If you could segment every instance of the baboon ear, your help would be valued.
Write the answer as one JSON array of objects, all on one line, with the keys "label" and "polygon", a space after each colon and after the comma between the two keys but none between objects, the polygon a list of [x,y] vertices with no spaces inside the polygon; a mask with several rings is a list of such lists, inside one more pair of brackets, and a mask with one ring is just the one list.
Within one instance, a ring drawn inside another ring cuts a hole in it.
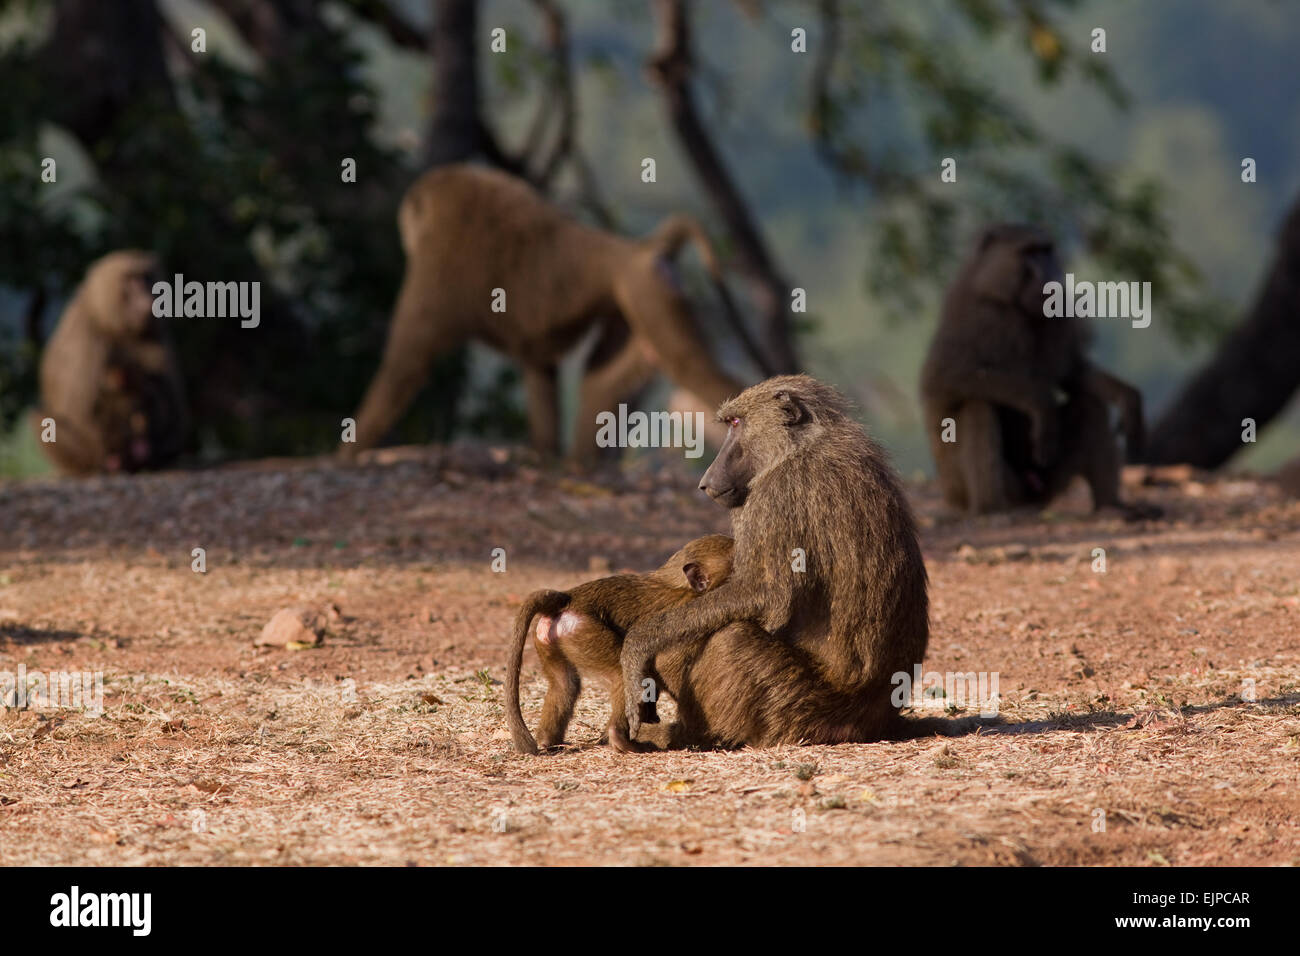
[{"label": "baboon ear", "polygon": [[683,573],[692,589],[699,594],[709,589],[709,576],[703,567],[698,562],[687,562],[682,569]]},{"label": "baboon ear", "polygon": [[790,426],[802,424],[812,420],[812,416],[804,400],[794,392],[784,389],[776,392],[774,396],[782,414],[784,424]]}]

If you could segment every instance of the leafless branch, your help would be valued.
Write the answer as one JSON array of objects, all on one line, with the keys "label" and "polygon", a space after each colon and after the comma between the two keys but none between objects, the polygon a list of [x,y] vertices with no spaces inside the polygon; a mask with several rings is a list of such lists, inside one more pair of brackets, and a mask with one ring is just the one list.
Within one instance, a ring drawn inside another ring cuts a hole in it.
[{"label": "leafless branch", "polygon": [[428,33],[419,29],[398,13],[384,0],[348,0],[348,7],[358,16],[381,28],[393,43],[402,48],[426,51],[430,49],[431,45]]},{"label": "leafless branch", "polygon": [[693,69],[688,18],[683,0],[653,0],[658,27],[656,48],[645,66],[650,80],[660,89],[672,125],[706,193],[733,239],[739,267],[757,283],[763,317],[763,341],[772,366],[783,372],[794,372],[799,366],[793,343],[788,305],[790,285],[778,271],[752,215],[714,145],[696,107],[690,82]]},{"label": "leafless branch", "polygon": [[578,179],[582,203],[591,213],[599,225],[607,229],[615,229],[617,221],[603,197],[593,171],[585,154],[576,146],[570,153],[571,162]]},{"label": "leafless branch", "polygon": [[572,152],[576,109],[575,96],[573,91],[567,23],[561,10],[552,0],[532,0],[544,16],[547,42],[553,61],[553,72],[550,98],[559,105],[559,128],[552,148],[537,170],[536,177],[543,187],[548,186],[563,162]]}]

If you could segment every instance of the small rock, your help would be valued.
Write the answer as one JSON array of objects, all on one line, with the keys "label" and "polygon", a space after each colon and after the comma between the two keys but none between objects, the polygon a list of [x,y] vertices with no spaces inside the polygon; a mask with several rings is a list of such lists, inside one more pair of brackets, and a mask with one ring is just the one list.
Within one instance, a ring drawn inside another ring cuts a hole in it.
[{"label": "small rock", "polygon": [[283,608],[276,613],[264,627],[260,635],[255,642],[255,646],[265,646],[288,647],[293,644],[299,647],[315,647],[323,643],[326,629],[324,616],[308,607]]}]

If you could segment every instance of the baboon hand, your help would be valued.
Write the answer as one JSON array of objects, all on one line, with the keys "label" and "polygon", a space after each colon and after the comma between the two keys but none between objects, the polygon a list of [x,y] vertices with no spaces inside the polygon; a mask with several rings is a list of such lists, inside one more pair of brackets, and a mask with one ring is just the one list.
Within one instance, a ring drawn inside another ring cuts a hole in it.
[{"label": "baboon hand", "polygon": [[640,647],[640,642],[633,638],[634,628],[627,633],[621,655],[621,661],[624,685],[624,698],[629,738],[635,738],[641,725],[641,709],[642,681],[648,668],[649,657]]}]

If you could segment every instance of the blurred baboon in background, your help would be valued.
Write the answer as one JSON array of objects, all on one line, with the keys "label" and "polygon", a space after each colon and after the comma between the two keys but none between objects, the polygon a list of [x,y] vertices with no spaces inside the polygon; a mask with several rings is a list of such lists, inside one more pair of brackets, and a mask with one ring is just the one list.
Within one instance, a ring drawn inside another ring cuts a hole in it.
[{"label": "blurred baboon in background", "polygon": [[430,170],[410,188],[400,205],[398,223],[407,262],[382,361],[356,415],[355,442],[344,442],[339,451],[349,457],[378,443],[422,388],[434,359],[472,339],[492,346],[519,364],[524,373],[532,446],[549,455],[559,452],[557,371],[560,360],[594,327],[600,330],[583,375],[572,454],[583,460],[595,456],[596,417],[645,386],[658,369],[712,408],[743,386],[718,366],[704,340],[674,272],[673,257],[688,240],[698,247],[723,302],[726,317],[760,367],[765,364],[726,295],[714,250],[697,224],[687,216],[670,217],[645,239],[627,239],[577,222],[541,197],[529,184],[502,172],[468,165],[448,165]]},{"label": "blurred baboon in background", "polygon": [[1141,397],[1136,389],[1092,364],[1084,354],[1088,331],[1077,318],[1044,315],[1045,283],[1063,279],[1052,237],[1032,226],[1005,224],[987,228],[945,296],[941,318],[922,370],[921,391],[926,426],[945,500],[976,515],[1024,504],[1044,504],[1063,490],[1073,477],[1081,474],[1091,487],[1094,507],[1119,506],[1135,517],[1154,512],[1121,504],[1119,495],[1120,458],[1110,420],[1110,405],[1118,406],[1129,458],[1140,455],[1144,432]]},{"label": "blurred baboon in background", "polygon": [[145,251],[115,251],[95,262],[67,305],[43,353],[40,366],[41,409],[33,413],[32,423],[40,439],[44,433],[43,418],[54,419],[54,441],[40,445],[59,470],[71,474],[156,468],[173,461],[183,449],[187,422],[179,367],[166,325],[153,315],[152,287],[157,275],[157,259]]}]

